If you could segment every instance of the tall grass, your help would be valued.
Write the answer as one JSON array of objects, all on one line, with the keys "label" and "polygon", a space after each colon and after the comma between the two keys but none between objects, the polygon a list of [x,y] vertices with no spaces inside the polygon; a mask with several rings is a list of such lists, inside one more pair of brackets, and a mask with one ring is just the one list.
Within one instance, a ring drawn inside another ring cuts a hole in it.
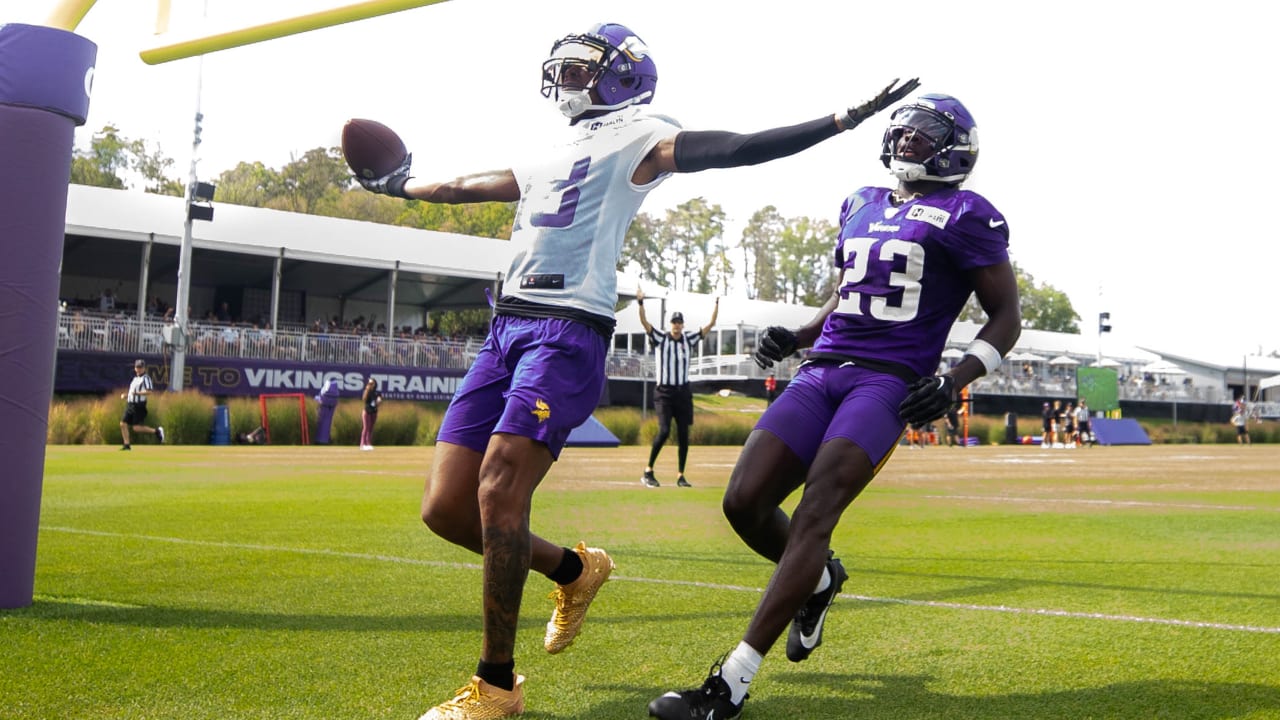
[{"label": "tall grass", "polygon": [[[47,438],[50,444],[99,444],[120,442],[119,421],[125,405],[115,394],[101,398],[55,399],[50,408]],[[695,398],[695,422],[691,430],[691,444],[742,446],[766,405],[759,399],[698,394]],[[212,429],[214,400],[192,392],[157,394],[149,403],[148,425],[165,425],[169,442],[180,444],[208,444]],[[434,445],[447,403],[432,402],[393,401],[383,404],[373,435],[375,445]],[[1179,423],[1175,428],[1169,420],[1138,419],[1155,444],[1235,444],[1236,430],[1227,423]],[[649,445],[658,431],[655,413],[633,407],[600,407],[593,415],[624,445]],[[272,445],[301,444],[298,401],[281,399],[268,401]],[[361,431],[361,403],[356,397],[340,400],[331,425],[331,445],[358,445]],[[251,432],[262,424],[258,398],[237,397],[224,399],[229,411],[232,438]],[[973,415],[969,419],[969,434],[983,444],[1004,444],[1004,416]],[[1280,422],[1250,423],[1250,437],[1254,443],[1280,443]],[[315,436],[318,404],[307,398],[305,411],[311,435]],[[1021,434],[1039,435],[1038,420],[1029,431],[1024,427]]]},{"label": "tall grass", "polygon": [[213,426],[215,400],[210,396],[192,390],[178,393],[167,393],[156,395],[157,399],[147,404],[156,404],[158,412],[153,422],[150,414],[147,425],[164,425],[167,441],[177,444],[209,444]]}]

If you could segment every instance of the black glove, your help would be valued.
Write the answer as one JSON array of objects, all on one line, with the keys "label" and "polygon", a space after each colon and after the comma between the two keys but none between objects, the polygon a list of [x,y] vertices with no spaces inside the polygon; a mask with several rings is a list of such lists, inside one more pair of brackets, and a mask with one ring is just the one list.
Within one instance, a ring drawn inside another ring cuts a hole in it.
[{"label": "black glove", "polygon": [[798,340],[796,334],[789,329],[779,326],[770,326],[759,336],[757,348],[752,358],[760,368],[765,369],[772,367],[777,362],[795,353],[797,349]]},{"label": "black glove", "polygon": [[898,83],[898,78],[893,81],[873,99],[848,109],[846,115],[840,118],[845,130],[850,130],[865,120],[902,99],[919,87],[918,78],[913,78],[903,83],[902,87],[894,88]]},{"label": "black glove", "polygon": [[369,180],[356,176],[357,181],[368,191],[400,198],[409,199],[403,188],[411,177],[409,172],[412,161],[412,154],[408,153],[400,166],[388,174],[376,179]]},{"label": "black glove", "polygon": [[908,387],[909,393],[899,406],[899,416],[910,425],[923,425],[942,417],[957,403],[957,391],[954,379],[948,375],[935,376],[919,378]]}]

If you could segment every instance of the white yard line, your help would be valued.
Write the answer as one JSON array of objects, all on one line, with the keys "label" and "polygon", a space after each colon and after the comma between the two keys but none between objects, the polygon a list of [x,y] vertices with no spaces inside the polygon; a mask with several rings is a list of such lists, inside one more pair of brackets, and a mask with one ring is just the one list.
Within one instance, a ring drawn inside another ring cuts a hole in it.
[{"label": "white yard line", "polygon": [[1235,511],[1253,511],[1280,512],[1280,507],[1272,507],[1237,505],[1226,505],[1191,503],[1184,503],[1077,498],[1037,497],[998,496],[986,495],[949,495],[932,494],[919,496],[930,499],[1045,504],[1073,504],[1126,507],[1146,507]]},{"label": "white yard line", "polygon": [[[1251,625],[1060,610],[1044,608],[1029,608],[888,598],[842,593],[841,598],[855,601],[957,610],[1057,617],[1079,619],[1150,624],[1252,633],[1280,634],[1280,628]],[[481,564],[435,561],[376,554],[215,541],[90,530],[45,525],[41,531],[199,546],[311,555],[455,569],[482,570]],[[764,588],[706,582],[613,575],[612,580],[737,592],[762,593]],[[138,606],[80,598],[59,598],[41,595],[38,599],[79,604],[130,608]]]}]

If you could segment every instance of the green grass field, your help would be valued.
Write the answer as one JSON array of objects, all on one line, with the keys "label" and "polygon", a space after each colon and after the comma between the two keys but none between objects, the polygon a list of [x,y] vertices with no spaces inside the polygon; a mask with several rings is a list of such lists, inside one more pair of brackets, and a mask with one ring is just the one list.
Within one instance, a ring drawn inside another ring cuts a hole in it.
[{"label": "green grass field", "polygon": [[[790,664],[777,646],[754,683],[744,718],[901,720],[968,718],[1280,718],[1280,446],[1108,447],[1070,451],[1033,448],[902,449],[846,515],[833,543],[852,575],[828,620],[824,646],[803,664]],[[0,719],[414,718],[462,686],[474,669],[479,647],[480,559],[435,538],[418,520],[418,502],[431,448],[163,447],[140,444],[129,454],[108,446],[49,447],[34,605],[0,613]],[[535,497],[534,530],[563,545],[582,539],[610,550],[619,567],[600,595],[576,644],[560,656],[545,655],[540,639],[551,608],[549,581],[534,573],[526,589],[517,653],[530,718],[646,718],[646,702],[666,690],[697,686],[712,662],[737,643],[772,567],[748,551],[724,522],[718,505],[738,448],[694,447],[688,472],[695,488],[644,489],[638,481],[648,448],[568,449]],[[658,478],[674,480],[674,448],[659,459]]]}]

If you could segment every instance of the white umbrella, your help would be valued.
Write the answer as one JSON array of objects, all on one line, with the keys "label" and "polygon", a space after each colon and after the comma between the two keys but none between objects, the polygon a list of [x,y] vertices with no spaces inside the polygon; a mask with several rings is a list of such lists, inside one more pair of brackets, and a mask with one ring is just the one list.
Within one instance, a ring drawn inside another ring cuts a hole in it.
[{"label": "white umbrella", "polygon": [[1062,366],[1072,366],[1077,365],[1080,363],[1069,356],[1063,355],[1055,357],[1049,361],[1049,365]]},{"label": "white umbrella", "polygon": [[1104,358],[1096,363],[1095,362],[1095,367],[1119,367],[1123,364],[1113,359],[1108,358]]},{"label": "white umbrella", "polygon": [[945,358],[956,359],[964,357],[964,352],[957,348],[947,348],[941,353],[941,357]]},{"label": "white umbrella", "polygon": [[1028,352],[1023,354],[1022,360],[1029,362],[1043,362],[1047,359],[1041,356]]},{"label": "white umbrella", "polygon": [[1140,371],[1144,373],[1168,375],[1185,375],[1187,372],[1175,364],[1164,360],[1160,360],[1143,366]]}]

